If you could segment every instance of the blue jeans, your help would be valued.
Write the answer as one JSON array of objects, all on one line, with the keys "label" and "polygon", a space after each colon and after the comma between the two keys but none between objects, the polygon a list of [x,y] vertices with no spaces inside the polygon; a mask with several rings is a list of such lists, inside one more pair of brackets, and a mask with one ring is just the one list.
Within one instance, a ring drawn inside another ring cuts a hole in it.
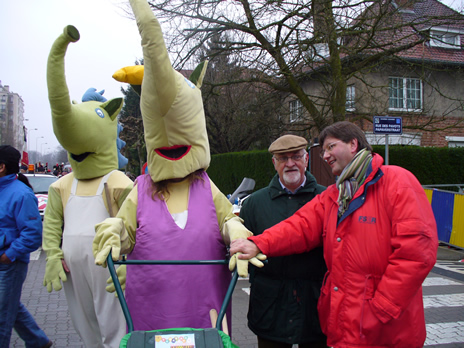
[{"label": "blue jeans", "polygon": [[23,262],[16,261],[10,264],[0,264],[0,348],[8,348],[13,327],[21,339],[25,342],[26,348],[35,348],[42,347],[50,341],[42,329],[40,329],[32,316],[26,308],[20,301],[22,287],[27,275],[28,264]]}]

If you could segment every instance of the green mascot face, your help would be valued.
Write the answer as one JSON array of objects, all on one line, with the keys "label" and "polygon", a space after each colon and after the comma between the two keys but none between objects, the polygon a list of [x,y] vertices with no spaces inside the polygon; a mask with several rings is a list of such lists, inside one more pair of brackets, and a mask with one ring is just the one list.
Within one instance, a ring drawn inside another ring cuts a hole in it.
[{"label": "green mascot face", "polygon": [[117,116],[123,105],[123,98],[116,98],[105,102],[95,101],[87,101],[79,104],[71,103],[65,77],[64,66],[64,58],[69,42],[75,42],[79,40],[79,33],[75,27],[67,26],[64,31],[55,41],[49,54],[47,68],[47,81],[49,98],[52,114],[52,119],[54,132],[59,142],[68,152],[68,156],[74,175],[78,179],[88,179],[102,176],[113,170],[118,168],[118,152],[116,139],[118,131]]}]

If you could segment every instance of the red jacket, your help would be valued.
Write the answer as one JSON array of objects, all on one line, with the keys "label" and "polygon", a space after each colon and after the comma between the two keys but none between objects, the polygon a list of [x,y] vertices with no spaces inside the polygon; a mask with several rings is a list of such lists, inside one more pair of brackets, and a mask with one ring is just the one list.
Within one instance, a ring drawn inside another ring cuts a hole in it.
[{"label": "red jacket", "polygon": [[291,217],[257,236],[249,237],[265,255],[278,256],[305,252],[322,244],[328,269],[318,305],[321,326],[328,339],[327,345],[337,347],[423,347],[426,335],[421,283],[435,264],[438,243],[435,219],[429,202],[419,182],[408,170],[394,166],[382,166],[383,158],[374,153],[372,164],[364,184],[359,188],[344,215],[337,221],[338,206],[337,201],[339,191],[334,184],[299,210]]}]

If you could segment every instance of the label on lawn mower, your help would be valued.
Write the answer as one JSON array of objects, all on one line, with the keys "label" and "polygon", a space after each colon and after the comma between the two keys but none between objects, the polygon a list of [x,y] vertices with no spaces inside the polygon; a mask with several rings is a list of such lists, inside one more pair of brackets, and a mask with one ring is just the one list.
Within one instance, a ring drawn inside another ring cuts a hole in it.
[{"label": "label on lawn mower", "polygon": [[195,334],[181,334],[177,335],[169,334],[164,335],[155,335],[155,347],[158,348],[195,348]]}]

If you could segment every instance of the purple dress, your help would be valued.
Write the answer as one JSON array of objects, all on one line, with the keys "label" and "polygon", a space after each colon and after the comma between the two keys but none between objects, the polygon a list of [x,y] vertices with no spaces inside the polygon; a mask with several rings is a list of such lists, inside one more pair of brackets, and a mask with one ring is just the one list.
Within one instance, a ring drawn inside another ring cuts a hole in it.
[{"label": "purple dress", "polygon": [[[180,327],[211,328],[209,311],[214,308],[219,312],[231,278],[227,265],[128,265],[125,297],[134,323],[134,329],[144,331]],[[203,180],[198,180],[191,184],[189,191],[188,219],[184,230],[178,227],[168,210],[165,201],[159,199],[153,200],[149,189],[151,179],[148,174],[138,177],[138,196],[136,241],[134,249],[127,257],[131,260],[201,260],[224,259],[226,255],[226,247],[222,239],[218,225],[215,207],[212,197],[210,181],[206,173],[202,173]],[[230,306],[227,315],[230,324]]]}]

